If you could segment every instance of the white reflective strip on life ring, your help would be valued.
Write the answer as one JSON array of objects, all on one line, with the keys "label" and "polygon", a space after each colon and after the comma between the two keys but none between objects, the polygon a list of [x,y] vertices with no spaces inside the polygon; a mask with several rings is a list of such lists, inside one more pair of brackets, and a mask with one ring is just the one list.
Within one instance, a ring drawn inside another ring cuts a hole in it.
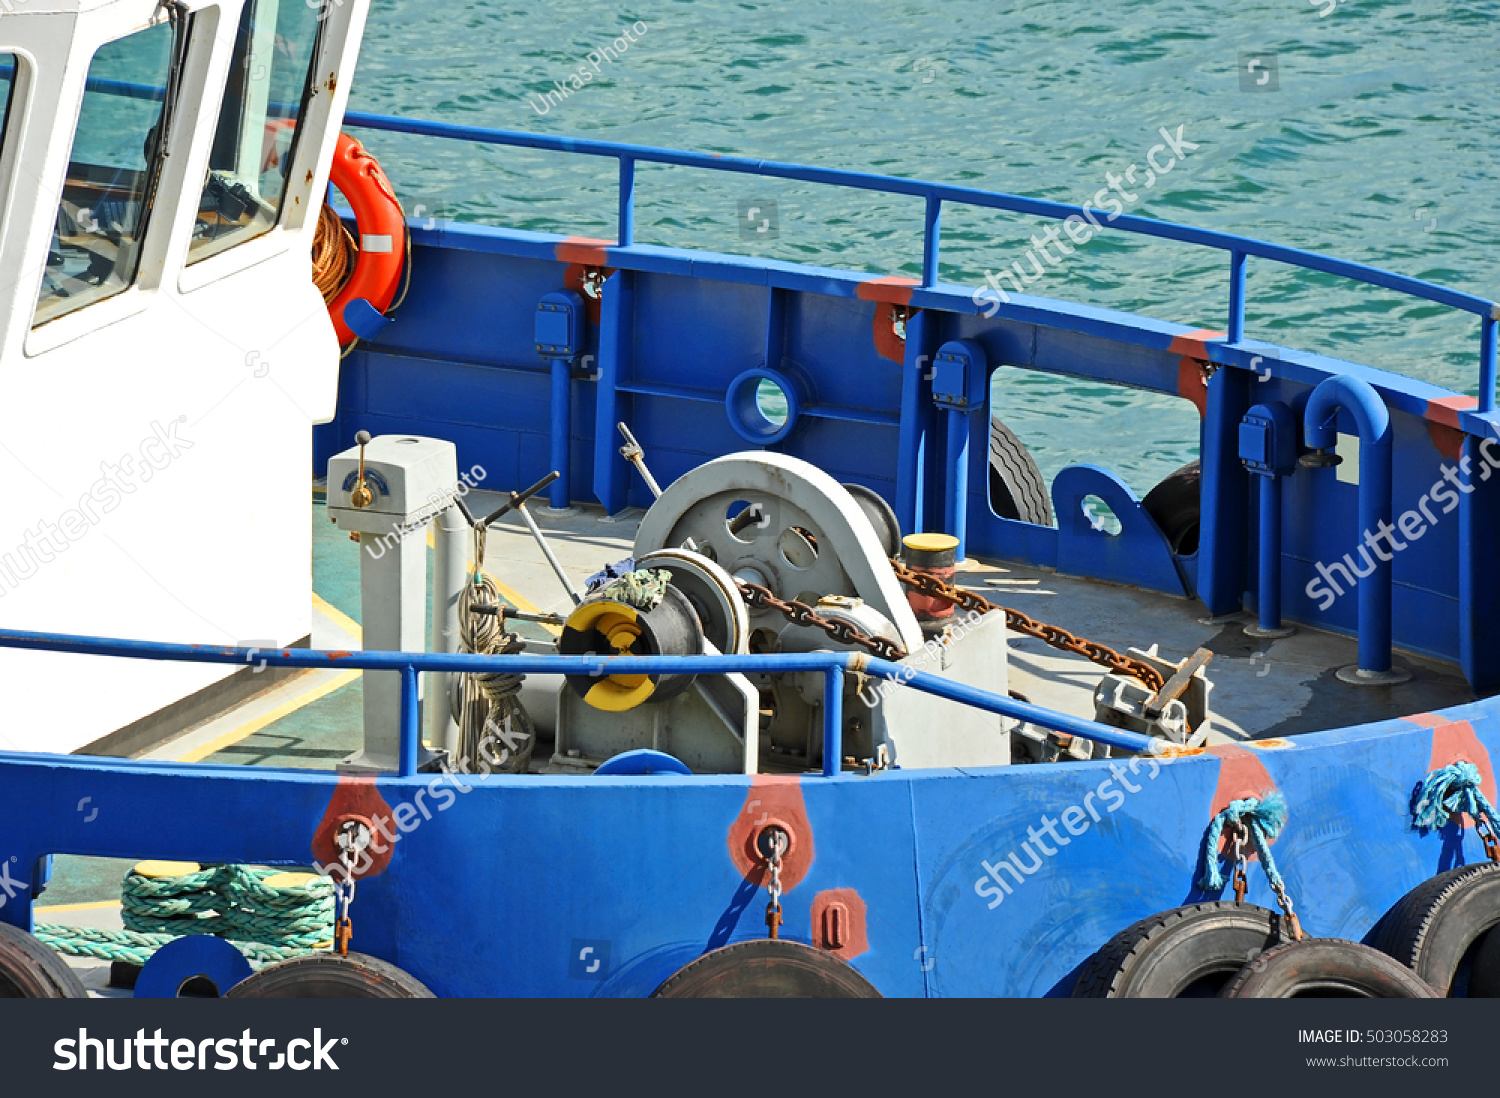
[{"label": "white reflective strip on life ring", "polygon": [[393,235],[363,234],[361,238],[361,251],[373,253],[389,253],[393,251]]}]

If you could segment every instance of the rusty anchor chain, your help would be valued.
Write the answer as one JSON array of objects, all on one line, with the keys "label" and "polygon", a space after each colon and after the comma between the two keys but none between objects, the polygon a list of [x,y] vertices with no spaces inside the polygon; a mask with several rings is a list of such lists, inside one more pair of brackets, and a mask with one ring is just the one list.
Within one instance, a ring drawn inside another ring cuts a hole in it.
[{"label": "rusty anchor chain", "polygon": [[1145,662],[1121,654],[1105,645],[1085,639],[1057,626],[1039,622],[1019,611],[993,603],[981,596],[944,582],[935,576],[913,571],[892,558],[891,563],[899,580],[905,586],[925,596],[945,600],[963,609],[983,613],[999,611],[1004,613],[1009,629],[1040,640],[1052,647],[1078,655],[1121,674],[1138,680],[1156,693],[1162,689],[1164,680],[1160,672]]},{"label": "rusty anchor chain", "polygon": [[819,628],[839,643],[859,645],[880,658],[894,662],[905,657],[906,651],[896,642],[866,633],[847,621],[829,619],[818,614],[814,607],[797,600],[782,600],[765,586],[737,580],[738,589],[748,605],[755,609],[771,609],[779,612],[794,624]]}]

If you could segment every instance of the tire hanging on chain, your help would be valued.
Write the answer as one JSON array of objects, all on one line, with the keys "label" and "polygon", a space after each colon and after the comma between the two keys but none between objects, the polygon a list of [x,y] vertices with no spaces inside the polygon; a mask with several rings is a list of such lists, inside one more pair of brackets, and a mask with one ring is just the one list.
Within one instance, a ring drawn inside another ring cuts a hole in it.
[{"label": "tire hanging on chain", "polygon": [[[528,769],[537,738],[534,726],[519,697],[524,675],[516,673],[486,672],[459,675],[453,715],[461,730],[455,764],[467,773],[523,773]],[[500,614],[478,612],[477,606],[498,607],[501,601],[496,581],[482,569],[487,531],[482,525],[474,527],[473,566],[458,599],[460,651],[489,655],[515,654],[525,649],[521,636],[504,630]]]}]

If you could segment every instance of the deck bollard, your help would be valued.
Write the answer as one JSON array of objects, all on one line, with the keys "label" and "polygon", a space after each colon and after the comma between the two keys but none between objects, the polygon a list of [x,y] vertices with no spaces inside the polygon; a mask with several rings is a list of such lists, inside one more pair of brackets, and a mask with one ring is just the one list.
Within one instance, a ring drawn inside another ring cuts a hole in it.
[{"label": "deck bollard", "polygon": [[[1330,452],[1336,444],[1336,414],[1341,407],[1354,417],[1360,442],[1358,500],[1359,537],[1389,528],[1392,511],[1392,430],[1389,413],[1381,397],[1367,382],[1345,374],[1324,379],[1313,391],[1304,411],[1305,442],[1314,452],[1303,456],[1300,464],[1314,469],[1339,463]],[[1358,581],[1358,665],[1341,668],[1336,674],[1340,681],[1355,685],[1390,685],[1408,681],[1409,673],[1391,668],[1392,634],[1391,619],[1392,563],[1376,552],[1370,572]]]}]

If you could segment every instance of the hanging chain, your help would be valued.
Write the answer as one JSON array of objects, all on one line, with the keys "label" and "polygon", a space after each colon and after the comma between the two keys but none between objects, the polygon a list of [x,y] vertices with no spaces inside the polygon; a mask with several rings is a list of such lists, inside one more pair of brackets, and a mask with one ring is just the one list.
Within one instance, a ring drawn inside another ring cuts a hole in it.
[{"label": "hanging chain", "polygon": [[[1248,889],[1246,842],[1248,831],[1246,824],[1233,822],[1226,826],[1232,829],[1232,857],[1234,866],[1231,879],[1236,904],[1242,904]],[[1268,883],[1284,915],[1286,930],[1294,942],[1303,939],[1303,931],[1283,882],[1272,873],[1268,872]]]},{"label": "hanging chain", "polygon": [[832,620],[819,615],[813,607],[797,600],[782,600],[765,586],[737,580],[739,591],[751,608],[776,610],[794,624],[818,628],[840,643],[857,645],[865,648],[878,657],[895,662],[905,657],[906,651],[896,642],[864,632],[846,620]]},{"label": "hanging chain", "polygon": [[1231,878],[1236,904],[1243,904],[1248,888],[1245,848],[1246,831],[1244,827],[1238,824],[1231,824],[1232,832],[1232,852],[1233,866]]},{"label": "hanging chain", "polygon": [[782,893],[780,876],[782,865],[782,858],[789,844],[789,839],[785,832],[777,828],[772,828],[766,838],[770,848],[767,860],[768,870],[767,888],[770,897],[766,910],[766,922],[769,939],[777,939],[782,921],[782,910],[780,900]]},{"label": "hanging chain", "polygon": [[336,951],[342,956],[347,956],[352,935],[352,923],[350,912],[356,889],[355,862],[356,854],[369,844],[371,838],[368,827],[356,820],[347,820],[339,829],[334,839],[339,851],[339,862],[343,869],[342,878],[334,878],[337,909],[334,934]]},{"label": "hanging chain", "polygon": [[979,595],[946,583],[934,575],[915,572],[893,559],[891,563],[901,584],[925,596],[950,602],[963,609],[980,613],[1003,611],[1010,629],[1043,641],[1051,647],[1078,655],[1128,677],[1137,679],[1154,692],[1159,691],[1165,682],[1161,673],[1145,662],[1122,654],[1102,644],[1081,638],[1057,626],[1038,622],[1019,611],[993,603]]},{"label": "hanging chain", "polygon": [[1476,814],[1474,818],[1474,828],[1482,843],[1487,857],[1493,862],[1500,863],[1500,843],[1493,828],[1486,817]]}]

